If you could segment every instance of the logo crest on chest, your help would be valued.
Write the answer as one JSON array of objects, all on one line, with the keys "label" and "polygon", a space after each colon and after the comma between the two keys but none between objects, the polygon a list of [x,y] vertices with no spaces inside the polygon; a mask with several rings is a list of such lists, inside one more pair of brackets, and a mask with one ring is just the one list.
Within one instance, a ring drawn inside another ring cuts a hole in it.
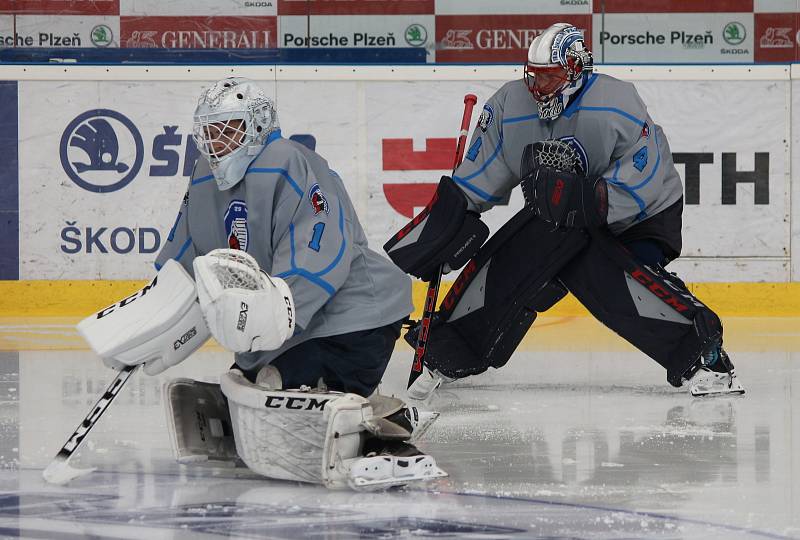
[{"label": "logo crest on chest", "polygon": [[247,216],[248,212],[246,202],[239,200],[233,200],[230,203],[224,216],[224,221],[228,247],[231,249],[238,249],[247,252],[249,235],[248,229]]}]

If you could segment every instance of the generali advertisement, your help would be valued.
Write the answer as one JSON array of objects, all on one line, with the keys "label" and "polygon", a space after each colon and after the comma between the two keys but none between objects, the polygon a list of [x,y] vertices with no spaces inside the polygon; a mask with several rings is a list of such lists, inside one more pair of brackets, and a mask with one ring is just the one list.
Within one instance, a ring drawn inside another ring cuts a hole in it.
[{"label": "generali advertisement", "polygon": [[224,49],[244,49],[275,48],[277,44],[277,17],[271,16],[199,16],[183,17],[179,16],[133,17],[123,16],[120,23],[121,31],[120,39],[123,47],[133,48]]},{"label": "generali advertisement", "polygon": [[[526,59],[529,46],[533,39],[554,23],[563,21],[564,17],[559,15],[520,15],[483,14],[479,15],[436,15],[436,62],[494,63],[522,63]],[[580,29],[587,38],[587,43],[591,48],[591,28],[592,16],[588,14],[570,16],[570,21]]]},{"label": "generali advertisement", "polygon": [[[174,220],[198,153],[190,137],[192,111],[202,84],[190,82],[38,82],[19,82],[20,279],[144,279],[152,274],[152,264]],[[664,127],[685,192],[683,265],[702,260],[702,275],[694,272],[687,280],[782,280],[788,277],[790,235],[789,176],[789,81],[638,81],[636,85],[654,120]],[[497,90],[503,81],[312,81],[263,82],[266,91],[276,98],[283,136],[295,138],[314,148],[343,179],[373,248],[379,251],[384,242],[427,203],[441,175],[450,172],[465,93],[475,93],[480,99],[472,119],[474,127],[483,102]],[[515,188],[508,204],[499,205],[484,216],[494,230],[518,211],[523,201]]]},{"label": "generali advertisement", "polygon": [[792,62],[798,58],[798,48],[800,48],[800,13],[755,13],[755,50],[754,61],[759,62]]}]

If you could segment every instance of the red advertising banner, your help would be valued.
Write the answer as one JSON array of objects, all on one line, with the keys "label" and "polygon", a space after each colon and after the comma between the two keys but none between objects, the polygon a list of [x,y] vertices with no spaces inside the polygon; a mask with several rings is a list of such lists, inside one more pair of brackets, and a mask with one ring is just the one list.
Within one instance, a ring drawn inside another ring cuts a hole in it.
[{"label": "red advertising banner", "polygon": [[800,57],[800,13],[755,13],[755,30],[754,43],[755,51],[754,58],[755,62],[796,62]]},{"label": "red advertising banner", "polygon": [[[382,170],[387,171],[400,171],[417,170],[421,171],[442,170],[447,170],[452,167],[453,155],[456,143],[456,138],[426,138],[426,149],[418,151],[413,150],[413,139],[392,139],[388,138],[382,140]],[[384,182],[383,191],[389,205],[400,214],[410,219],[414,216],[414,210],[424,206],[429,202],[435,191],[438,184],[429,182],[411,183],[392,183]]]},{"label": "red advertising banner", "polygon": [[277,17],[267,17],[122,17],[120,46],[131,48],[277,48]]},{"label": "red advertising banner", "polygon": [[744,12],[751,13],[754,9],[754,0],[663,0],[653,1],[631,0],[606,0],[602,2],[595,0],[593,4],[594,13],[722,13],[739,13]]},{"label": "red advertising banner", "polygon": [[[565,15],[438,15],[436,19],[436,62],[517,62],[521,63],[525,61],[527,50],[532,40],[552,24],[563,21]],[[570,16],[569,21],[583,31],[587,44],[591,48],[591,28],[592,16],[588,14]]]},{"label": "red advertising banner", "polygon": [[369,15],[373,14],[384,15],[411,14],[435,14],[435,0],[279,0],[278,7],[278,15]]},{"label": "red advertising banner", "polygon": [[0,0],[0,14],[54,14],[73,15],[77,14],[94,15],[119,15],[119,0]]}]

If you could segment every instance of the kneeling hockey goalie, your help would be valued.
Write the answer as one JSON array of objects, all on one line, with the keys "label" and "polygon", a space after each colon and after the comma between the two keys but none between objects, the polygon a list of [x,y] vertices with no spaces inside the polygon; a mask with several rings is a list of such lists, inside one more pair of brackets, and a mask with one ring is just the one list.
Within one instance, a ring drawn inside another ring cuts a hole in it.
[{"label": "kneeling hockey goalie", "polygon": [[365,489],[402,484],[444,476],[431,457],[420,453],[412,444],[437,416],[408,407],[400,400],[375,394],[400,332],[401,322],[412,310],[409,278],[370,248],[342,181],[321,156],[298,143],[281,138],[275,105],[251,80],[231,77],[203,90],[195,112],[194,137],[201,154],[175,224],[156,262],[159,273],[146,288],[78,324],[80,332],[108,365],[116,369],[144,363],[144,372],[155,375],[185,359],[212,336],[235,355],[235,364],[217,386],[181,378],[167,385],[168,418],[179,462],[242,460],[252,470],[268,477]]}]

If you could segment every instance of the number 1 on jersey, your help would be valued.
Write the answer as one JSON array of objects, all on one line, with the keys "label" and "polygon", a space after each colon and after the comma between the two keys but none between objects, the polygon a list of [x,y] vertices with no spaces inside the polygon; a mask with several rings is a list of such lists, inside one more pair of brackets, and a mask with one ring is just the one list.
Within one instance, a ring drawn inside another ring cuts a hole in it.
[{"label": "number 1 on jersey", "polygon": [[317,222],[313,227],[313,233],[312,238],[308,245],[308,247],[317,252],[321,251],[320,250],[320,243],[325,227],[325,222]]}]

